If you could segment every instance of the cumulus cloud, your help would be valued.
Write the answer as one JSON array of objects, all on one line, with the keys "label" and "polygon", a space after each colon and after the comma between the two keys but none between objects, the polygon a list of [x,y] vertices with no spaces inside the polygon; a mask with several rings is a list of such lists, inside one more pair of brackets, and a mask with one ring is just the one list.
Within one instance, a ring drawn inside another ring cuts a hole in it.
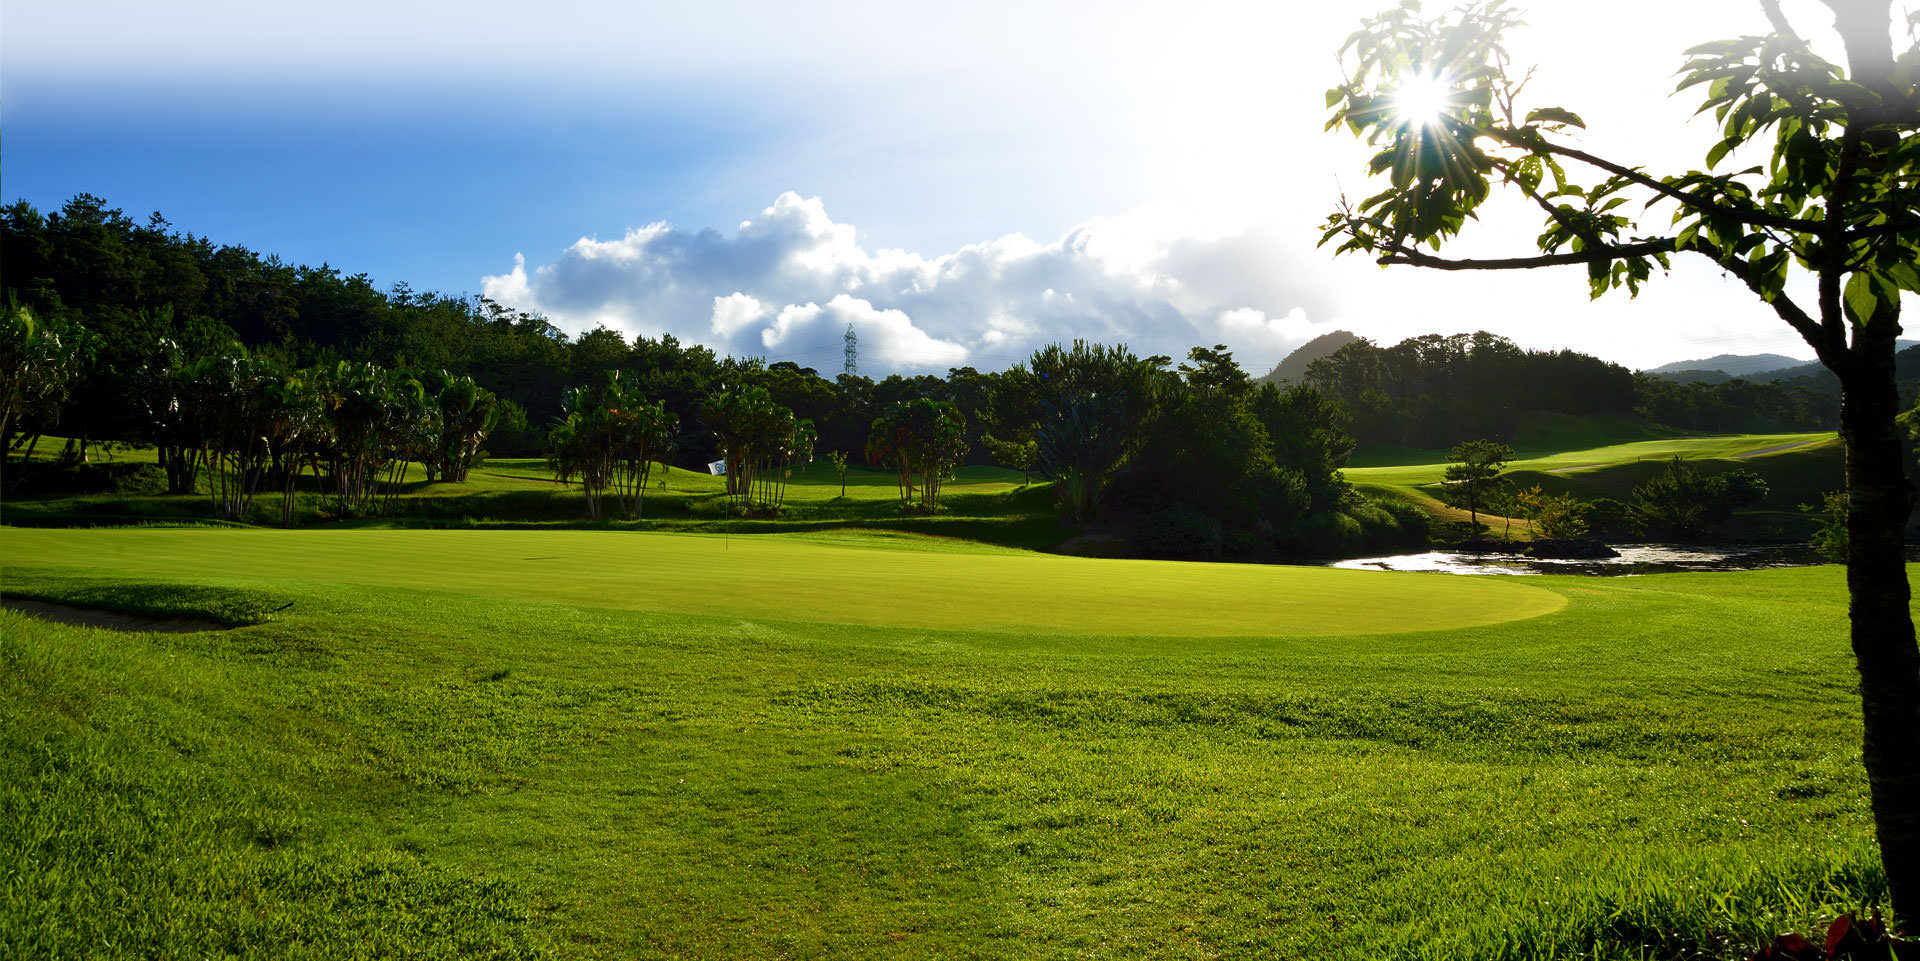
[{"label": "cumulus cloud", "polygon": [[714,297],[710,329],[712,334],[721,338],[728,338],[766,316],[768,310],[758,299],[737,291],[723,297],[719,296]]},{"label": "cumulus cloud", "polygon": [[858,339],[862,356],[874,359],[882,370],[939,369],[966,363],[970,350],[961,344],[935,338],[915,326],[904,311],[877,308],[869,302],[841,293],[823,306],[812,303],[786,306],[770,326],[761,331],[761,342],[771,356],[782,356],[783,349],[828,343],[839,347],[844,330],[849,326],[864,334]]},{"label": "cumulus cloud", "polygon": [[862,373],[941,371],[960,364],[995,370],[1022,361],[1038,346],[1077,339],[1126,344],[1138,353],[1182,357],[1191,346],[1227,343],[1256,375],[1316,333],[1302,304],[1306,285],[1292,282],[1279,247],[1258,234],[1206,239],[1186,236],[1143,218],[1099,218],[1080,225],[1048,244],[1015,233],[936,256],[863,246],[854,226],[833,221],[821,200],[787,192],[728,235],[711,229],[691,231],[656,222],[609,241],[583,237],[552,263],[530,270],[520,255],[509,272],[482,279],[486,296],[517,308],[541,312],[562,328],[577,333],[603,324],[631,336],[669,334],[737,356],[758,355],[832,371],[840,366],[843,334],[850,324],[857,334]]}]

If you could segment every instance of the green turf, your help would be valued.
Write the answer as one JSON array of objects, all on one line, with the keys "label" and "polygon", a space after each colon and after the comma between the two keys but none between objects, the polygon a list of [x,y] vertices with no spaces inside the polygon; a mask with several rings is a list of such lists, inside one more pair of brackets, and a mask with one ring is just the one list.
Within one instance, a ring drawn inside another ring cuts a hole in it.
[{"label": "green turf", "polygon": [[[1710,473],[1739,468],[1762,475],[1770,490],[1760,504],[1736,518],[1726,533],[1736,539],[1775,542],[1804,542],[1813,522],[1800,510],[1803,505],[1820,503],[1822,492],[1843,488],[1843,447],[1834,433],[1817,433],[1673,437],[1577,449],[1529,452],[1509,462],[1502,477],[1520,489],[1537,486],[1549,494],[1571,494],[1588,500],[1605,497],[1630,503],[1634,490],[1664,469],[1677,456]],[[1448,520],[1465,520],[1465,512],[1444,507],[1436,495],[1447,465],[1442,452],[1377,452],[1371,466],[1348,468],[1344,476],[1358,488],[1375,496],[1407,501]],[[1524,533],[1524,522],[1518,522],[1513,533]]]},{"label": "green turf", "polygon": [[[1722,435],[1703,437],[1670,438],[1538,454],[1509,461],[1508,471],[1534,471],[1574,474],[1634,463],[1652,463],[1662,466],[1676,456],[1689,460],[1713,459],[1736,460],[1764,457],[1780,453],[1837,447],[1840,441],[1832,432],[1816,433],[1757,435]],[[1347,469],[1347,480],[1357,484],[1410,487],[1441,482],[1447,464],[1443,458],[1419,462]]]},{"label": "green turf", "polygon": [[[1101,615],[1108,632],[942,629],[939,603],[885,570],[935,558],[951,571],[1024,557],[903,537],[779,537],[788,556],[846,560],[875,626],[738,611],[743,592],[703,592],[708,614],[647,612],[547,576],[550,603],[452,584],[485,561],[541,565],[434,532],[330,532],[0,530],[0,591],[97,604],[133,597],[143,613],[177,609],[250,626],[196,635],[117,634],[0,614],[0,895],[0,952],[9,957],[1188,958],[1253,957],[1612,958],[1743,957],[1770,935],[1873,900],[1883,888],[1872,846],[1840,571],[1828,568],[1600,580],[1533,578],[1500,603],[1547,592],[1565,608],[1519,621],[1392,634],[1159,636],[1118,612]],[[1481,589],[1487,580],[1355,574],[1376,588],[1345,603],[1355,618]],[[1079,589],[1143,590],[1178,566],[1088,568],[1067,558],[1040,558],[1021,576]],[[545,543],[622,542],[566,562],[574,578],[666,543],[706,546],[705,539],[546,532]],[[759,567],[753,590],[806,599]],[[1181,610],[1207,620],[1209,611],[1189,581]],[[1015,604],[985,593],[971,607]],[[1269,569],[1278,581],[1320,574]]]},{"label": "green turf", "polygon": [[81,566],[158,575],[189,567],[203,575],[271,577],[372,586],[400,583],[432,591],[656,611],[904,627],[1095,634],[1215,635],[1345,634],[1459,627],[1541,615],[1564,603],[1557,594],[1511,582],[1326,569],[1058,557],[1010,551],[952,553],[924,540],[919,551],[848,538],[832,541],[591,531],[420,531],[394,530],[236,531],[149,528],[112,530],[0,529],[0,549],[12,564]]},{"label": "green turf", "polygon": [[[581,528],[725,533],[823,531],[846,528],[943,536],[1029,549],[1049,548],[1076,533],[1062,522],[1048,488],[1027,483],[1019,472],[984,466],[963,466],[945,486],[938,511],[931,515],[902,508],[893,474],[855,466],[843,481],[824,459],[794,472],[777,515],[740,516],[726,497],[724,479],[705,473],[655,465],[639,519],[609,515],[593,521],[580,485],[556,482],[541,459],[486,460],[462,482],[428,481],[416,465],[393,504],[370,517],[339,519],[330,500],[311,476],[304,477],[295,496],[295,526],[453,528]],[[231,525],[217,518],[207,495],[167,495],[151,449],[119,453],[112,470],[85,470],[45,479],[0,503],[0,522],[21,526],[96,526],[158,522]],[[254,525],[276,527],[281,523],[281,494],[262,491],[247,520]]]}]

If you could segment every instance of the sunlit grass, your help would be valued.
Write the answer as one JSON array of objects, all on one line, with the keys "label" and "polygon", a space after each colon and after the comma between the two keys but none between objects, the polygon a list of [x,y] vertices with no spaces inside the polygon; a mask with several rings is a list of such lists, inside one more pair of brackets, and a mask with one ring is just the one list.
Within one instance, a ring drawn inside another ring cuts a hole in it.
[{"label": "sunlit grass", "polygon": [[[1390,634],[1227,636],[974,631],[741,614],[719,593],[707,614],[664,613],[447,592],[444,573],[372,535],[359,548],[386,586],[336,579],[354,554],[302,538],[281,541],[310,571],[228,567],[210,543],[156,571],[116,532],[66,532],[64,566],[22,567],[14,531],[2,531],[4,589],[87,603],[137,596],[142,608],[271,615],[249,627],[195,635],[124,635],[0,615],[0,864],[0,941],[12,956],[839,958],[1589,957],[1744,957],[1770,935],[1873,900],[1884,890],[1871,840],[1840,570],[1827,568],[1603,580],[1531,579],[1568,603],[1559,613],[1501,624]],[[933,607],[862,568],[839,596],[848,609]],[[1429,580],[1382,577],[1372,606],[1412,605]],[[989,560],[913,540],[894,559]],[[565,554],[590,535],[547,536]],[[1182,609],[1203,625],[1210,608],[1191,598]]]},{"label": "sunlit grass", "polygon": [[1080,634],[1213,635],[1342,634],[1455,627],[1535,616],[1560,608],[1558,594],[1504,581],[1312,568],[1059,557],[1021,552],[948,552],[924,538],[902,545],[890,539],[791,540],[780,536],[726,536],[584,531],[253,530],[165,529],[0,529],[0,547],[10,564],[71,566],[155,576],[189,568],[202,576],[282,578],[314,583],[408,586],[458,594],[666,612],[909,627]]},{"label": "sunlit grass", "polygon": [[[1769,495],[1743,522],[1747,535],[1772,540],[1802,540],[1808,521],[1800,511],[1801,505],[1819,503],[1821,492],[1843,487],[1841,443],[1833,432],[1670,437],[1576,449],[1528,451],[1506,465],[1505,478],[1520,488],[1539,486],[1549,494],[1570,494],[1587,499],[1606,497],[1629,502],[1635,487],[1645,483],[1677,457],[1714,471],[1737,468],[1758,472],[1770,485]],[[1445,452],[1400,451],[1400,463],[1379,463],[1386,457],[1376,457],[1374,466],[1347,468],[1345,477],[1362,490],[1415,503],[1430,513],[1452,521],[1466,522],[1467,512],[1444,506],[1438,496],[1446,467]],[[1526,533],[1526,521],[1515,520],[1511,530]],[[1493,519],[1503,532],[1508,530],[1504,519]]]}]

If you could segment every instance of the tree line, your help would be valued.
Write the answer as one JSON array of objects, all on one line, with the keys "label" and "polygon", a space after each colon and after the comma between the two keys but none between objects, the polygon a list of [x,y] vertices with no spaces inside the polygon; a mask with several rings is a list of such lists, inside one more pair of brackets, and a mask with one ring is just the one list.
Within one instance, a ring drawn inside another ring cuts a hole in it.
[{"label": "tree line", "polygon": [[1692,430],[1719,432],[1765,432],[1834,429],[1838,423],[1838,398],[1798,383],[1765,383],[1737,380],[1717,384],[1678,383],[1570,350],[1526,351],[1503,337],[1481,331],[1473,334],[1423,335],[1384,348],[1361,338],[1310,364],[1304,379],[1351,411],[1353,432],[1361,443],[1442,450],[1470,440],[1492,438],[1515,440],[1525,414],[1547,412],[1579,416],[1612,415]]},{"label": "tree line", "polygon": [[897,476],[902,510],[938,511],[943,484],[963,464],[999,463],[1052,482],[1064,515],[1076,525],[1102,520],[1147,553],[1180,556],[1328,553],[1410,537],[1419,524],[1355,496],[1338,475],[1354,445],[1344,409],[1312,388],[1255,385],[1224,346],[1197,348],[1182,363],[1099,344],[1049,345],[1006,372],[953,368],[944,376],[828,376],[792,363],[717,356],[708,348],[599,328],[571,337],[543,318],[481,298],[376,289],[366,276],[308,267],[176,231],[157,213],[141,225],[98,198],[81,194],[50,215],[19,202],[0,212],[8,328],[0,364],[6,395],[0,449],[18,456],[48,433],[68,438],[70,459],[85,460],[88,443],[130,441],[157,446],[171,492],[208,491],[224,515],[243,518],[260,492],[279,491],[287,520],[300,479],[325,488],[338,514],[390,512],[411,464],[425,464],[429,479],[460,480],[481,453],[545,457],[556,477],[582,485],[590,518],[640,516],[652,465],[724,466],[730,508],[742,513],[779,512],[792,471],[822,451],[863,461]]}]

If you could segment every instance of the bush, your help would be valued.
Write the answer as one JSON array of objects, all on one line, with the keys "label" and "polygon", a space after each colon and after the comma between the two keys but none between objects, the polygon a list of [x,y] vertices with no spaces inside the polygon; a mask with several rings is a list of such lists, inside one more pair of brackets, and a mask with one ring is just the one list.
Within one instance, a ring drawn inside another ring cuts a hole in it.
[{"label": "bush", "polygon": [[1628,540],[1641,536],[1640,516],[1633,506],[1617,499],[1602,497],[1590,502],[1587,517],[1591,535],[1602,540]]},{"label": "bush", "polygon": [[1710,532],[1726,521],[1734,511],[1754,505],[1768,494],[1768,486],[1762,477],[1750,471],[1738,469],[1707,477],[1676,456],[1664,471],[1634,490],[1639,511],[1649,531],[1682,540],[1698,538]]},{"label": "bush", "polygon": [[1391,547],[1400,542],[1401,528],[1396,517],[1379,504],[1368,501],[1350,505],[1342,512],[1355,521],[1360,530],[1362,544],[1366,550],[1378,550]]},{"label": "bush", "polygon": [[1218,559],[1224,546],[1222,526],[1217,520],[1188,505],[1178,505],[1170,509],[1145,515],[1136,523],[1132,535],[1135,548],[1143,554],[1159,557]]},{"label": "bush", "polygon": [[1381,503],[1381,506],[1393,515],[1400,531],[1397,544],[1403,546],[1427,547],[1431,538],[1431,516],[1424,510],[1413,504],[1395,501]]},{"label": "bush", "polygon": [[1354,555],[1364,549],[1365,533],[1361,523],[1344,512],[1326,511],[1308,515],[1296,526],[1300,542],[1307,556],[1328,558]]}]

